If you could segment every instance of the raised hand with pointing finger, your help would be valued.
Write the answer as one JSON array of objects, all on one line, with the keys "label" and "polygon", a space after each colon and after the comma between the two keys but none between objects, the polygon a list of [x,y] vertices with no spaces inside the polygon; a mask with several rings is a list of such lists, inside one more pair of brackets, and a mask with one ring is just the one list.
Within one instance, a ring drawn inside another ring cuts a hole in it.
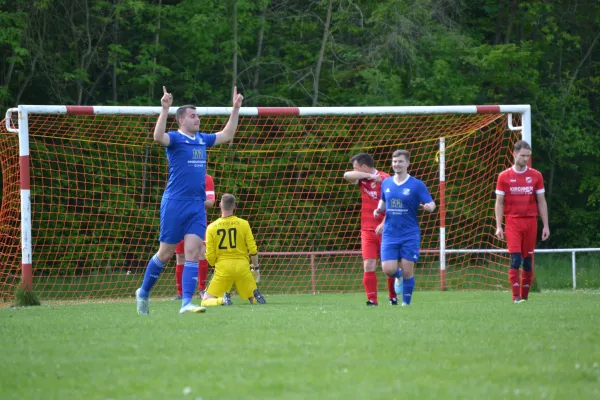
[{"label": "raised hand with pointing finger", "polygon": [[170,108],[173,102],[173,98],[171,93],[168,93],[166,88],[167,87],[163,86],[163,96],[161,99],[161,103],[162,107],[167,109]]}]

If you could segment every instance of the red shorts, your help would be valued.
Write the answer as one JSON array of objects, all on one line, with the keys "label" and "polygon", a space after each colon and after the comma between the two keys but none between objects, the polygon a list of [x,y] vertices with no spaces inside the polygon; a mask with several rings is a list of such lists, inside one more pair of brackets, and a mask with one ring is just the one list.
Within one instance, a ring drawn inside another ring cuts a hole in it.
[{"label": "red shorts", "polygon": [[525,217],[521,218],[506,218],[505,232],[509,253],[520,253],[523,258],[532,257],[537,239],[537,217]]},{"label": "red shorts", "polygon": [[381,244],[382,236],[375,233],[375,231],[365,230],[361,230],[361,248],[363,260],[370,259],[377,259],[380,255]]},{"label": "red shorts", "polygon": [[[181,240],[178,244],[175,251],[175,254],[184,254],[184,240]],[[204,246],[206,246],[206,244],[207,243],[203,242]]]}]

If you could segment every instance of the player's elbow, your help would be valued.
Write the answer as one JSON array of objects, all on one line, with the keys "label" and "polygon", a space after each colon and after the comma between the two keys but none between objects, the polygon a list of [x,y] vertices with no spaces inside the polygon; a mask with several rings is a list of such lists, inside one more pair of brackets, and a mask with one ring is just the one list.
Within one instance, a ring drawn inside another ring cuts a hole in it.
[{"label": "player's elbow", "polygon": [[153,136],[154,141],[164,146],[166,146],[169,144],[168,139],[168,135],[164,135],[166,134],[162,132],[155,132]]},{"label": "player's elbow", "polygon": [[234,138],[235,130],[234,130],[226,128],[224,130],[217,133],[216,136],[215,145],[223,144],[224,143],[231,142]]},{"label": "player's elbow", "polygon": [[214,207],[215,201],[213,200],[206,200],[205,203],[204,202],[206,208],[210,208]]}]

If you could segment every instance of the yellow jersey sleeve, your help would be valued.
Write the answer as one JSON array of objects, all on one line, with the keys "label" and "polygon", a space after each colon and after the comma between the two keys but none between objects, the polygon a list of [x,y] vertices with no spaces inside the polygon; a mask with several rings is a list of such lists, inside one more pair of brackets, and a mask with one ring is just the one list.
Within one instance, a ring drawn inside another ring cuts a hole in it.
[{"label": "yellow jersey sleeve", "polygon": [[209,264],[214,266],[216,261],[215,244],[215,231],[216,230],[212,229],[214,223],[212,223],[207,227],[206,238],[206,248],[205,255],[206,259]]},{"label": "yellow jersey sleeve", "polygon": [[258,252],[257,246],[250,226],[248,222],[248,221],[243,220],[246,226],[247,233],[245,237],[246,241],[246,246],[250,255],[256,255]]}]

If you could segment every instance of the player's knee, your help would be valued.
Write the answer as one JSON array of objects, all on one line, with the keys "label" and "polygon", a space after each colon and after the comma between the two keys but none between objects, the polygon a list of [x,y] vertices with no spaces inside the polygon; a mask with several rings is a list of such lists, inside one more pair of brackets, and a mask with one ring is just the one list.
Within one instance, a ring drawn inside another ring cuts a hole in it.
[{"label": "player's knee", "polygon": [[376,260],[374,259],[365,259],[363,263],[364,268],[364,272],[375,272],[377,268]]},{"label": "player's knee", "polygon": [[398,269],[398,266],[388,265],[384,264],[382,264],[382,269],[383,271],[387,276],[394,277],[395,274]]},{"label": "player's knee", "polygon": [[531,257],[527,257],[523,259],[523,270],[526,271],[532,271],[532,265],[533,267],[532,259]]},{"label": "player's knee", "polygon": [[176,245],[169,244],[161,242],[159,248],[158,253],[157,251],[156,255],[162,262],[167,263],[171,260],[172,257],[175,252],[176,246]]},{"label": "player's knee", "polygon": [[167,264],[169,260],[172,256],[172,254],[170,258],[167,253],[161,253],[160,251],[156,253],[154,257],[156,257],[156,259],[160,262],[157,264],[162,264],[163,266]]},{"label": "player's knee", "polygon": [[200,260],[200,253],[198,249],[195,249],[191,250],[186,250],[185,254],[184,255],[184,259],[185,261],[190,260]]},{"label": "player's knee", "polygon": [[403,259],[402,258],[400,267],[401,267],[404,280],[405,279],[409,279],[413,277],[414,275],[414,269],[415,263],[405,259]]},{"label": "player's knee", "polygon": [[521,265],[522,258],[520,253],[511,253],[511,261],[510,268],[513,269],[519,269]]}]

